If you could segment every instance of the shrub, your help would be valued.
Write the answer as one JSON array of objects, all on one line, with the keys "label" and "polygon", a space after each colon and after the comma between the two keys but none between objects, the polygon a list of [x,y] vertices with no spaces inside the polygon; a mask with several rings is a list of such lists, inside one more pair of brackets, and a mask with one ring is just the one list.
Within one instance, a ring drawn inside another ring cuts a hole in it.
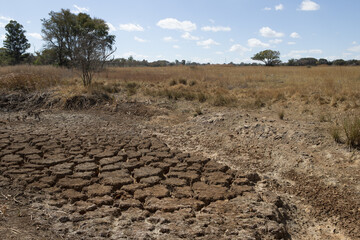
[{"label": "shrub", "polygon": [[340,128],[336,126],[334,126],[330,128],[329,131],[330,134],[336,143],[341,143],[340,130]]},{"label": "shrub", "polygon": [[136,94],[137,90],[137,89],[139,86],[139,85],[133,82],[128,82],[130,83],[126,83],[125,87],[127,91],[127,93],[129,96],[134,95]]},{"label": "shrub", "polygon": [[201,91],[198,95],[198,101],[202,103],[206,101],[207,100],[207,96],[203,93]]},{"label": "shrub", "polygon": [[217,94],[214,98],[213,101],[213,105],[216,106],[235,106],[237,102],[237,99],[235,97],[229,96],[225,96],[221,94]]},{"label": "shrub", "polygon": [[358,147],[360,146],[360,118],[357,116],[349,116],[345,118],[343,124],[343,128],[345,133],[346,139],[346,143],[349,147],[353,148]]},{"label": "shrub", "polygon": [[179,79],[179,83],[185,85],[187,85],[187,80],[185,79]]},{"label": "shrub", "polygon": [[177,83],[177,81],[173,79],[173,80],[170,81],[169,85],[171,86],[175,86]]}]

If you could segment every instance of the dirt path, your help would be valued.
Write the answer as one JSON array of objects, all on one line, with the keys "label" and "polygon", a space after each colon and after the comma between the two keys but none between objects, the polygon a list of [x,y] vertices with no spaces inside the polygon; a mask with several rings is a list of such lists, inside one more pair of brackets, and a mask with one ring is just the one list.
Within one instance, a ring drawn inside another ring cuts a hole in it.
[{"label": "dirt path", "polygon": [[17,118],[14,114],[1,114],[0,147],[0,222],[0,233],[3,239],[181,239],[289,239],[287,223],[291,207],[275,194],[262,187],[266,181],[250,168],[235,170],[201,154],[193,154],[170,147],[147,127],[149,123],[142,118],[129,114],[111,114],[99,112],[58,112],[41,115],[41,120]]}]

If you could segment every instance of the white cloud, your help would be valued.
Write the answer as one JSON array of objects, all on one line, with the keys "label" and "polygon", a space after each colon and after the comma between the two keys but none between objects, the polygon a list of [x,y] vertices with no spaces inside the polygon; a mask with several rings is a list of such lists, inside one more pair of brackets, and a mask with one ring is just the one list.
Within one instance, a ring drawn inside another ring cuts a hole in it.
[{"label": "white cloud", "polygon": [[286,55],[285,56],[292,58],[299,58],[304,57],[304,55],[307,57],[312,57],[313,54],[322,54],[323,52],[322,50],[318,49],[313,49],[309,50],[295,50],[291,51]]},{"label": "white cloud", "polygon": [[309,50],[308,53],[315,54],[321,54],[324,52],[322,50],[318,49],[311,49],[313,50]]},{"label": "white cloud", "polygon": [[259,40],[255,38],[250,38],[252,39],[248,39],[248,46],[251,47],[269,47],[270,45],[266,43],[264,43]]},{"label": "white cloud", "polygon": [[280,32],[277,32],[268,27],[264,27],[260,29],[259,32],[261,36],[271,38],[279,38],[284,36],[284,34]]},{"label": "white cloud", "polygon": [[135,41],[143,43],[148,41],[147,40],[140,38],[136,36],[134,38]]},{"label": "white cloud", "polygon": [[193,57],[192,59],[191,57],[191,62],[204,63],[212,63],[212,59],[211,58],[207,58]]},{"label": "white cloud", "polygon": [[273,10],[272,9],[271,7],[266,7],[262,10],[269,11]]},{"label": "white cloud", "polygon": [[210,22],[214,24],[216,22],[212,19],[209,19]]},{"label": "white cloud", "polygon": [[120,24],[119,26],[119,30],[127,31],[131,32],[132,31],[144,31],[144,29],[141,25],[137,24],[127,23],[129,24]]},{"label": "white cloud", "polygon": [[360,45],[356,45],[358,46],[354,46],[346,50],[353,52],[360,52]]},{"label": "white cloud", "polygon": [[8,17],[2,16],[0,16],[0,20],[3,20],[8,22],[14,19]]},{"label": "white cloud", "polygon": [[304,11],[315,11],[320,9],[320,5],[315,2],[314,2],[310,0],[304,0],[301,4],[299,10]]},{"label": "white cloud", "polygon": [[42,38],[41,34],[37,33],[29,33],[26,35],[28,35],[36,39],[42,40]]},{"label": "white cloud", "polygon": [[300,38],[300,35],[296,32],[294,32],[290,34],[290,37],[293,38]]},{"label": "white cloud", "polygon": [[225,53],[221,51],[217,51],[216,53],[215,51],[215,54],[222,55]]},{"label": "white cloud", "polygon": [[196,24],[195,24],[190,21],[180,21],[176,19],[172,18],[165,18],[167,19],[163,19],[158,22],[157,25],[158,26],[164,29],[179,30],[190,32],[191,31],[196,30]]},{"label": "white cloud", "polygon": [[163,41],[168,42],[174,42],[178,41],[170,36],[167,37],[165,37],[164,36]]},{"label": "white cloud", "polygon": [[89,12],[89,8],[84,7],[80,7],[74,4],[73,7],[76,9],[71,11],[71,12],[75,14],[83,13],[85,12]]},{"label": "white cloud", "polygon": [[148,58],[148,56],[140,54],[138,54],[132,51],[128,51],[130,52],[127,52],[123,54],[122,55],[121,57],[127,58],[131,56],[135,59],[144,59]]},{"label": "white cloud", "polygon": [[181,37],[184,39],[189,40],[199,40],[200,38],[196,36],[192,36],[189,32],[185,32]]},{"label": "white cloud", "polygon": [[173,48],[178,49],[181,47],[178,45],[173,45]]},{"label": "white cloud", "polygon": [[352,44],[355,45],[358,43],[355,41],[353,41]]},{"label": "white cloud", "polygon": [[[2,16],[0,16],[0,22],[0,27],[5,27],[8,23],[9,22],[14,19],[8,17]],[[1,22],[1,21],[5,21],[5,23],[3,22]]]},{"label": "white cloud", "polygon": [[297,43],[295,42],[289,42],[286,44],[291,45],[295,45]]},{"label": "white cloud", "polygon": [[284,6],[281,4],[277,5],[276,4],[275,9],[276,11],[280,11],[284,9]]},{"label": "white cloud", "polygon": [[245,53],[246,52],[251,51],[251,49],[249,49],[239,44],[235,44],[234,46],[233,44],[229,50],[229,52],[240,52],[241,55]]},{"label": "white cloud", "polygon": [[203,41],[198,41],[197,44],[199,46],[201,46],[205,48],[210,48],[211,45],[220,45],[220,44],[212,39],[208,39]]},{"label": "white cloud", "polygon": [[274,40],[269,40],[269,43],[274,44],[279,44],[283,42],[283,40],[281,39],[272,39]]},{"label": "white cloud", "polygon": [[230,42],[234,42],[234,39],[230,38],[229,40]]},{"label": "white cloud", "polygon": [[5,34],[3,34],[0,36],[0,40],[5,40],[6,37]]},{"label": "white cloud", "polygon": [[31,21],[29,20],[25,22],[28,24],[31,24]]},{"label": "white cloud", "polygon": [[214,32],[225,31],[231,31],[231,28],[230,27],[216,26],[204,26],[206,27],[202,27],[201,30],[204,31],[210,31]]},{"label": "white cloud", "polygon": [[109,29],[109,31],[110,33],[116,31],[116,28],[110,23],[108,22],[106,23]]}]

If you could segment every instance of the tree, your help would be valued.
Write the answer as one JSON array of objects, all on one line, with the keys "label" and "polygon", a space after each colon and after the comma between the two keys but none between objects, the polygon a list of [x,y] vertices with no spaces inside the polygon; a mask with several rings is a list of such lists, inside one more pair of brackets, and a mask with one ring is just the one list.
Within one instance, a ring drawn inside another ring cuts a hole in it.
[{"label": "tree", "polygon": [[280,52],[278,51],[269,50],[265,50],[255,54],[252,58],[252,60],[255,60],[264,62],[266,66],[273,66],[278,64],[281,62],[279,56],[280,56]]},{"label": "tree", "polygon": [[74,49],[74,58],[73,60],[76,66],[81,69],[82,73],[82,79],[85,86],[90,85],[92,80],[93,74],[103,68],[106,61],[115,51],[113,49],[113,45],[115,42],[115,36],[108,33],[109,28],[103,19],[92,18],[87,14],[79,13],[77,17],[77,30],[76,28],[77,36]]},{"label": "tree", "polygon": [[70,12],[71,11],[62,9],[60,12],[49,12],[50,18],[48,19],[42,19],[43,25],[42,34],[43,32],[43,38],[46,42],[46,47],[55,51],[57,56],[59,66],[75,67],[81,70],[81,76],[85,86],[90,85],[93,77],[93,74],[103,68],[105,62],[115,50],[113,50],[113,45],[115,42],[115,35],[109,35],[109,29],[104,20],[96,18],[91,18],[88,14],[80,13],[77,15]]},{"label": "tree", "polygon": [[12,20],[5,26],[5,30],[8,32],[5,34],[5,39],[3,42],[4,47],[6,50],[6,52],[9,57],[12,64],[18,64],[22,61],[24,57],[26,57],[24,54],[29,47],[30,49],[30,45],[25,35],[26,30],[24,30],[22,25],[17,22],[17,21]]}]

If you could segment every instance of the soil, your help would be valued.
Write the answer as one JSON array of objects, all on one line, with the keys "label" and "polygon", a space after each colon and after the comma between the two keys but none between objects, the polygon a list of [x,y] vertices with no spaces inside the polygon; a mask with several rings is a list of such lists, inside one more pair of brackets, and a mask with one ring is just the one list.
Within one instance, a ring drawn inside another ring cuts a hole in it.
[{"label": "soil", "polygon": [[298,115],[299,106],[291,106],[282,121],[278,118],[275,107],[252,110],[205,107],[199,116],[193,114],[196,107],[184,102],[132,102],[120,101],[113,107],[106,107],[87,110],[40,110],[37,117],[21,109],[1,109],[0,121],[0,233],[3,239],[360,239],[360,156],[358,151],[334,142],[326,132],[330,123],[314,121],[314,116],[309,114]]}]

